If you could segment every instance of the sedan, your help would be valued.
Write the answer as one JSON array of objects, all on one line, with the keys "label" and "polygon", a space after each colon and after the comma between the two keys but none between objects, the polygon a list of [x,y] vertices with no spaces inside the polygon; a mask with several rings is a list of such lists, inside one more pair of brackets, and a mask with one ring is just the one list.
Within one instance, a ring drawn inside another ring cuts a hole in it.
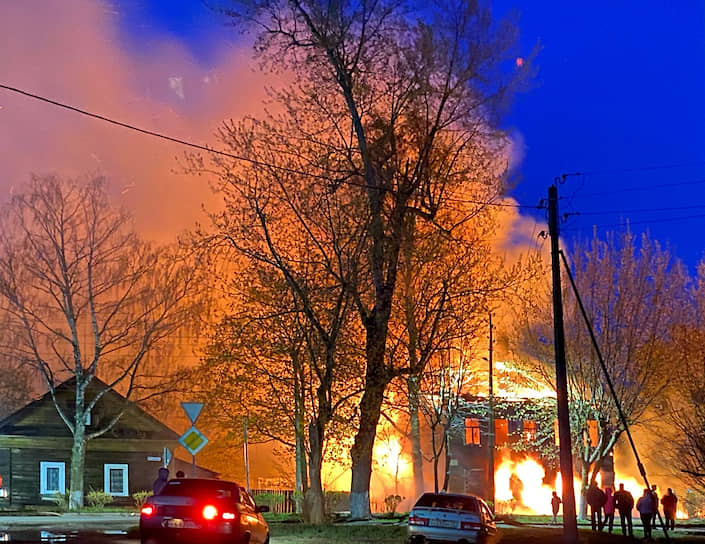
[{"label": "sedan", "polygon": [[269,510],[268,506],[257,506],[252,498],[245,489],[236,483],[212,479],[175,479],[169,481],[160,493],[149,497],[141,509],[140,522],[141,544],[154,544],[183,542],[243,544],[269,544],[269,529],[261,513]]}]

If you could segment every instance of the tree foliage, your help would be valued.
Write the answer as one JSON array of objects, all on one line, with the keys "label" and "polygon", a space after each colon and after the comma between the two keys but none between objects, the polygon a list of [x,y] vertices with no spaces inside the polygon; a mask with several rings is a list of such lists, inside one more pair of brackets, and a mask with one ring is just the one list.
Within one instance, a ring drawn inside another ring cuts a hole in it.
[{"label": "tree foliage", "polygon": [[[615,389],[616,396],[629,425],[638,424],[644,413],[664,391],[670,357],[666,348],[672,327],[679,319],[685,281],[683,269],[659,244],[645,235],[639,238],[627,232],[618,235],[610,234],[603,240],[596,237],[588,242],[578,243],[571,253],[571,269]],[[603,460],[611,451],[624,429],[570,285],[566,282],[564,288],[564,312],[572,436],[574,451],[580,462],[584,489],[598,473]],[[553,332],[550,291],[536,292],[533,304],[521,315],[518,346],[525,363],[543,376],[547,383],[555,387]]]},{"label": "tree foliage", "polygon": [[[411,215],[429,223],[439,219],[438,212],[454,198],[464,198],[469,186],[486,188],[484,201],[494,197],[507,165],[502,159],[506,138],[495,127],[497,114],[515,87],[517,72],[507,69],[517,33],[510,23],[493,21],[489,9],[477,3],[453,2],[421,5],[397,1],[321,3],[315,0],[232,2],[222,11],[258,33],[256,49],[267,67],[291,71],[295,82],[276,96],[285,107],[289,122],[298,128],[295,148],[287,144],[280,150],[285,157],[297,152],[302,193],[344,190],[354,194],[364,257],[355,262],[355,275],[347,286],[365,334],[365,386],[359,405],[358,431],[351,453],[353,463],[351,509],[354,517],[369,517],[369,485],[374,437],[386,386],[396,377],[408,371],[408,366],[396,367],[387,355],[387,341],[398,274],[401,246]],[[269,144],[275,149],[280,145],[279,131],[272,131]],[[324,180],[315,191],[313,180]],[[450,230],[454,225],[444,224],[438,228]],[[265,161],[280,168],[281,162]]]}]

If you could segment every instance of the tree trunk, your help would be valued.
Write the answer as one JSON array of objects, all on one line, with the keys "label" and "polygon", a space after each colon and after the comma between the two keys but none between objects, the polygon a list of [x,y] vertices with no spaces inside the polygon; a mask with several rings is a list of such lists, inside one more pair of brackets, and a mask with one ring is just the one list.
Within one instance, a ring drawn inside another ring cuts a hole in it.
[{"label": "tree trunk", "polygon": [[414,488],[415,496],[419,497],[424,491],[423,459],[423,455],[421,447],[419,405],[420,401],[419,396],[419,379],[417,375],[410,375],[407,381],[408,385],[408,396],[410,415],[410,431],[411,453],[414,478]]},{"label": "tree trunk", "polygon": [[69,508],[72,512],[83,507],[84,491],[84,479],[85,457],[86,442],[85,431],[85,414],[77,414],[74,431],[70,471],[70,481]]},{"label": "tree trunk", "polygon": [[315,422],[309,423],[309,442],[310,446],[309,463],[309,486],[304,496],[304,518],[308,523],[315,524],[323,524],[325,521],[325,506],[323,498],[322,480],[321,475],[322,467],[324,430]]},{"label": "tree trunk", "polygon": [[305,443],[305,426],[303,410],[303,403],[301,397],[301,392],[296,381],[295,392],[295,434],[295,450],[296,492],[294,497],[296,510],[298,514],[303,514],[303,498],[308,489],[308,483],[306,467],[307,463]]},{"label": "tree trunk", "polygon": [[581,489],[579,511],[579,519],[587,519],[587,506],[586,496],[587,490],[589,486],[589,468],[585,463],[581,463]]},{"label": "tree trunk", "polygon": [[[372,467],[372,452],[385,389],[388,382],[379,373],[371,375],[368,362],[368,372],[366,378],[366,387],[359,405],[360,413],[359,428],[351,449],[352,473],[350,500],[351,515],[353,519],[369,519],[371,516],[369,490]],[[378,369],[383,365],[377,364]]]},{"label": "tree trunk", "polygon": [[450,473],[451,464],[450,463],[451,459],[451,455],[449,445],[449,440],[450,438],[448,429],[444,429],[444,450],[445,455],[444,457],[445,461],[444,478],[443,484],[442,488],[444,492],[448,492]]},{"label": "tree trunk", "polygon": [[438,465],[438,463],[440,452],[437,452],[436,445],[436,435],[435,428],[431,428],[431,437],[433,457],[433,465],[434,487],[434,492],[437,493],[439,492]]}]

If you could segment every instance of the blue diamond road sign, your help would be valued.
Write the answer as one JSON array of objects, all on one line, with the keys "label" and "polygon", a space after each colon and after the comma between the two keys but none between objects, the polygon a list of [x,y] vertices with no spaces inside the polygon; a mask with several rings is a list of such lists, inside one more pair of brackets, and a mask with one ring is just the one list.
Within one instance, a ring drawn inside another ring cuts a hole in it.
[{"label": "blue diamond road sign", "polygon": [[208,439],[196,428],[192,426],[179,438],[179,442],[193,455],[195,455],[208,443]]}]

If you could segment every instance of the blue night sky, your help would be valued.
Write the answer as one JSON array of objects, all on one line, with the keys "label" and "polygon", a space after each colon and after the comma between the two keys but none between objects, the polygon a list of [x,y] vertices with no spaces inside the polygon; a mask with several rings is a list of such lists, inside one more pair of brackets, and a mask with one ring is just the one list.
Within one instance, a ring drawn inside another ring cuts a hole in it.
[{"label": "blue night sky", "polygon": [[[518,182],[510,193],[523,205],[534,205],[546,196],[547,188],[560,174],[579,172],[584,175],[570,177],[559,187],[561,212],[571,214],[562,226],[564,236],[590,235],[594,224],[601,230],[622,228],[627,219],[635,232],[647,229],[692,267],[703,257],[705,225],[705,11],[702,1],[645,0],[638,2],[551,2],[543,0],[496,0],[492,6],[497,15],[513,10],[518,13],[523,55],[539,44],[538,72],[532,89],[518,96],[504,123],[523,140],[523,159],[516,173]],[[166,34],[184,41],[204,65],[216,59],[219,49],[238,40],[234,30],[223,25],[219,17],[196,2],[133,1],[123,12],[123,29],[128,43],[135,45]],[[536,212],[537,219],[545,212]]]},{"label": "blue night sky", "polygon": [[[509,193],[522,205],[535,206],[546,196],[548,186],[561,174],[579,172],[559,187],[561,212],[570,214],[562,227],[563,237],[590,236],[594,224],[601,230],[622,228],[628,219],[636,233],[646,229],[692,268],[704,257],[705,207],[705,10],[702,0],[647,0],[623,2],[551,2],[544,0],[496,0],[492,6],[497,15],[517,11],[521,33],[521,55],[527,55],[538,43],[537,74],[532,88],[517,97],[503,124],[519,140],[523,158],[515,171],[516,184]],[[77,75],[91,70],[91,47],[79,42],[68,54],[32,61],[46,65],[11,64],[7,59],[20,57],[31,44],[24,36],[35,34],[44,53],[55,47],[46,31],[26,28],[36,10],[29,1],[12,5],[6,27],[17,34],[7,39],[5,66],[0,52],[0,68],[12,81],[6,82],[98,112],[106,112],[153,130],[171,130],[176,136],[203,142],[213,130],[191,131],[188,124],[167,123],[173,109],[178,122],[190,114],[196,120],[203,118],[173,96],[158,103],[138,95],[145,89],[150,93],[172,75],[160,62],[147,63],[164,42],[177,43],[189,58],[183,62],[205,73],[210,69],[223,71],[223,60],[243,43],[243,37],[200,1],[132,0],[75,0],[101,22],[82,25],[90,40],[100,40],[107,32],[99,25],[108,25],[109,57],[127,56],[110,90],[119,87],[135,74],[139,84],[103,98],[100,77],[91,83],[95,97],[75,83]],[[57,139],[46,124],[47,107],[0,94],[0,115],[27,126],[27,115],[36,115],[43,133],[28,134],[26,140],[38,148],[37,138]],[[96,122],[50,114],[90,144],[104,136],[129,146],[157,146],[131,134],[118,134],[114,128],[95,128]],[[0,123],[0,147],[6,146],[7,158],[28,158],[9,173],[19,175],[37,162],[8,123],[6,136]],[[236,102],[210,112],[209,122],[249,112],[238,111]],[[236,84],[245,91],[264,82],[251,78]],[[95,151],[102,168],[110,167],[110,159],[105,151]],[[544,221],[545,211],[524,209],[522,213]],[[76,65],[69,70],[55,70],[68,59]],[[183,150],[171,148],[162,152],[172,159]],[[46,9],[45,24],[51,27],[53,15]],[[133,111],[134,105],[146,105],[139,115]],[[150,195],[145,187],[139,197],[146,201]],[[51,83],[44,75],[53,70]]]}]

